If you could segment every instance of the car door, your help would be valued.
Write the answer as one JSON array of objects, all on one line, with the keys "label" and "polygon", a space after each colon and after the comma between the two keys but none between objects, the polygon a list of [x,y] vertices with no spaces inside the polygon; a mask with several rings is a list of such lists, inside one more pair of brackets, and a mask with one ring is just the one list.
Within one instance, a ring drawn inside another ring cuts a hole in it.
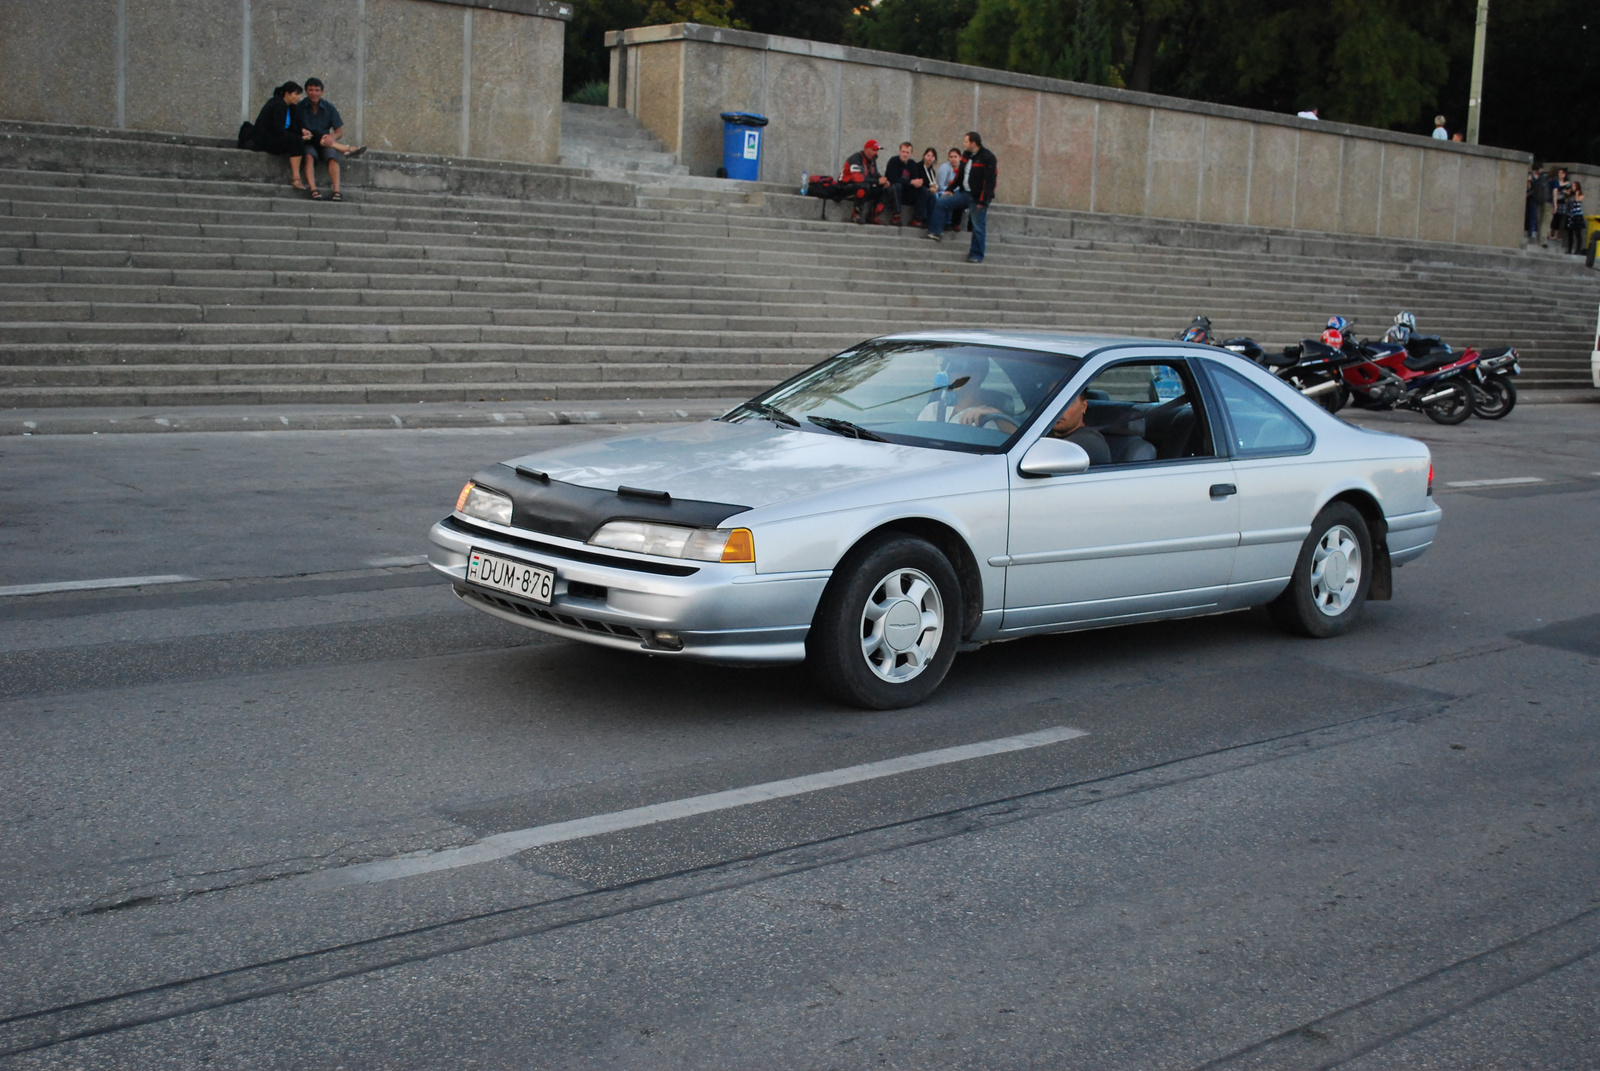
[{"label": "car door", "polygon": [[[1003,632],[1021,632],[1203,609],[1222,603],[1229,583],[1240,532],[1232,466],[1218,442],[1193,370],[1184,358],[1137,357],[1093,362],[1053,410],[1060,415],[1081,393],[1090,396],[1088,422],[1100,421],[1104,439],[1139,438],[1148,446],[1118,442],[1114,462],[1069,475],[1030,478],[1016,470],[1027,446],[1019,446],[1010,465],[1010,519]],[[1129,422],[1123,414],[1135,411],[1150,414],[1146,420]],[[1109,434],[1117,430],[1141,432],[1135,436]],[[1173,424],[1183,416],[1188,433]]]},{"label": "car door", "polygon": [[1248,605],[1275,596],[1287,583],[1318,504],[1314,432],[1272,393],[1286,389],[1265,373],[1205,358],[1201,363],[1220,408],[1217,424],[1227,438],[1238,488],[1241,538],[1233,576],[1234,602]]}]

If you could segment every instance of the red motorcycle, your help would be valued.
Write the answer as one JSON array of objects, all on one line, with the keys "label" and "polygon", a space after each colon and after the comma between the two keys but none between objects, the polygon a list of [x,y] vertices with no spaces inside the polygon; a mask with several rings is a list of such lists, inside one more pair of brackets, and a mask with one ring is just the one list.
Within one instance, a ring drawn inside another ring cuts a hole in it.
[{"label": "red motorcycle", "polygon": [[1436,422],[1447,425],[1461,424],[1473,414],[1473,397],[1467,379],[1479,359],[1475,351],[1456,354],[1435,336],[1412,336],[1405,342],[1364,342],[1356,345],[1347,335],[1341,340],[1346,351],[1357,350],[1366,360],[1343,367],[1339,373],[1356,406],[1371,409],[1407,409],[1420,411]]}]

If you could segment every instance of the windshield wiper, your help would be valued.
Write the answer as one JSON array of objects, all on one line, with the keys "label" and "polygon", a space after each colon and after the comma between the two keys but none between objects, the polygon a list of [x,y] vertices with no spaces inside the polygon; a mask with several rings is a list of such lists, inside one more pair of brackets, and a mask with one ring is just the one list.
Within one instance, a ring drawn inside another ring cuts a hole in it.
[{"label": "windshield wiper", "polygon": [[797,428],[801,426],[799,421],[779,407],[763,402],[746,402],[740,408],[771,420],[777,424]]},{"label": "windshield wiper", "polygon": [[888,442],[889,440],[871,431],[849,421],[838,418],[810,415],[807,420],[829,431],[843,435],[849,435],[859,439],[880,442]]}]

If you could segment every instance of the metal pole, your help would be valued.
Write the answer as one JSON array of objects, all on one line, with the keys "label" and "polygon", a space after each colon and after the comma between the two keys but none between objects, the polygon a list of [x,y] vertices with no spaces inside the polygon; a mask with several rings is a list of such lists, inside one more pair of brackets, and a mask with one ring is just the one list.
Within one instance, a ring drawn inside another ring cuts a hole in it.
[{"label": "metal pole", "polygon": [[1466,137],[1466,143],[1479,144],[1483,72],[1484,67],[1489,0],[1478,0],[1475,33],[1474,53],[1472,62]]}]

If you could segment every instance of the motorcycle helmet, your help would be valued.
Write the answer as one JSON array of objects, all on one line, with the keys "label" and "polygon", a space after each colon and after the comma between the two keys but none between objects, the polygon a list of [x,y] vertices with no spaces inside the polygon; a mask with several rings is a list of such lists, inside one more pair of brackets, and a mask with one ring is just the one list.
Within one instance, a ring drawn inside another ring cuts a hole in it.
[{"label": "motorcycle helmet", "polygon": [[1181,336],[1181,342],[1210,343],[1211,322],[1208,317],[1197,315]]},{"label": "motorcycle helmet", "polygon": [[1415,330],[1416,324],[1414,315],[1408,311],[1401,311],[1394,316],[1393,324],[1384,337],[1385,342],[1407,343]]},{"label": "motorcycle helmet", "polygon": [[1326,328],[1322,334],[1321,339],[1322,343],[1334,349],[1340,349],[1343,344],[1344,334],[1349,326],[1349,320],[1336,314],[1328,320]]},{"label": "motorcycle helmet", "polygon": [[1401,311],[1394,316],[1393,324],[1414,330],[1416,326],[1415,315],[1408,311]]}]

